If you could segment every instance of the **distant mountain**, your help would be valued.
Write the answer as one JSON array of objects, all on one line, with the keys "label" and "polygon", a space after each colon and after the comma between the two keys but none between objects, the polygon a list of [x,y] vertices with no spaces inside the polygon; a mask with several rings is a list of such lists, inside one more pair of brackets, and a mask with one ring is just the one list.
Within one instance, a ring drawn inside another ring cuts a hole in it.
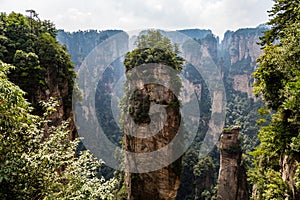
[{"label": "distant mountain", "polygon": [[103,31],[91,30],[85,31],[71,32],[73,33],[62,31],[64,30],[59,30],[57,36],[58,41],[63,44],[67,46],[68,50],[71,55],[71,59],[75,65],[75,69],[79,69],[78,68],[81,64],[83,60],[88,54],[93,49],[99,44],[105,40],[106,39],[115,34],[122,32],[121,30],[107,30]]},{"label": "distant mountain", "polygon": [[213,34],[211,30],[201,29],[185,29],[181,30],[177,30],[177,31],[186,35],[192,38],[199,40],[203,39],[208,35],[209,35]]},{"label": "distant mountain", "polygon": [[[256,135],[259,129],[256,125],[256,121],[259,117],[257,111],[263,104],[260,100],[254,96],[252,87],[253,79],[251,75],[257,67],[256,60],[262,51],[258,44],[259,38],[268,27],[264,25],[260,25],[255,28],[245,28],[234,31],[227,31],[224,36],[224,39],[220,42],[218,37],[215,36],[211,30],[199,29],[191,29],[177,30],[181,33],[196,40],[199,44],[207,49],[209,54],[222,74],[223,79],[226,92],[227,103],[226,126],[237,125],[241,126],[240,134],[242,138],[241,143],[243,152],[247,152],[254,149],[258,142]],[[199,105],[201,112],[201,121],[198,135],[183,159],[183,170],[180,187],[177,196],[177,200],[194,199],[205,199],[203,195],[214,195],[212,189],[216,184],[220,161],[218,148],[216,148],[208,155],[214,163],[207,166],[206,161],[198,158],[197,153],[207,129],[211,113],[211,102],[210,95],[203,77],[196,72],[192,65],[188,65],[184,71],[185,74],[193,84],[198,84],[200,89],[201,102]],[[110,110],[112,92],[116,82],[124,72],[124,68],[120,60],[116,60],[111,67],[108,67],[98,85],[96,98],[98,99],[97,112],[99,119],[106,118],[107,123],[101,125],[107,127],[110,131],[109,139],[115,143],[121,140],[122,134],[113,121],[114,120]],[[117,30],[97,31],[95,30],[70,33],[60,30],[57,37],[61,43],[66,45],[71,55],[72,60],[75,64],[75,68],[78,69],[84,59],[94,47],[113,35],[123,31]],[[180,42],[180,38],[172,38],[177,35],[172,32],[162,31],[162,34]],[[206,176],[200,176],[198,169],[207,168],[211,169]]]}]

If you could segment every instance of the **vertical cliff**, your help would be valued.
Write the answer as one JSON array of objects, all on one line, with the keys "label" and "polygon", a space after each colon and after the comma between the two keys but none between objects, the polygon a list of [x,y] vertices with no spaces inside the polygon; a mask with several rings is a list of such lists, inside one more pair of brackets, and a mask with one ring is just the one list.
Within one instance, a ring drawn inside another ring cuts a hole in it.
[{"label": "vertical cliff", "polygon": [[[8,15],[1,13],[0,26],[1,31],[0,48],[0,59],[6,63],[14,65],[16,67],[10,70],[9,79],[26,92],[25,97],[31,104],[34,109],[32,114],[42,115],[44,111],[39,101],[48,101],[52,96],[59,102],[59,106],[55,115],[51,116],[52,122],[55,125],[66,119],[72,118],[72,95],[75,75],[74,66],[64,46],[58,43],[56,39],[56,30],[53,24],[48,21],[44,21],[38,18],[38,15],[28,17],[14,12]],[[70,136],[71,140],[76,136],[76,132],[71,121],[71,129],[74,130]]]},{"label": "vertical cliff", "polygon": [[292,200],[300,199],[300,192],[298,188],[296,188],[295,181],[297,170],[299,166],[300,155],[298,154],[293,154],[293,156],[289,155],[290,154],[285,154],[284,156],[283,154],[280,160],[280,164],[281,170],[280,168],[282,179],[288,186],[291,192],[291,196],[285,199],[294,199]]},{"label": "vertical cliff", "polygon": [[250,28],[240,29],[234,32],[232,31],[227,31],[225,34],[220,47],[224,58],[226,61],[226,66],[231,78],[233,79],[233,88],[237,91],[247,93],[248,98],[254,98],[253,89],[251,85],[252,81],[251,73],[257,68],[256,60],[262,52],[261,47],[257,42],[259,41],[259,37],[263,35],[263,31],[267,28],[260,26],[256,28]]},{"label": "vertical cliff", "polygon": [[[240,29],[236,31],[228,31],[220,44],[218,38],[214,36],[210,30],[189,29],[178,31],[196,39],[200,45],[204,46],[207,50],[212,59],[222,71],[228,105],[228,109],[226,121],[226,125],[241,124],[242,130],[241,134],[243,138],[241,144],[247,151],[252,150],[257,143],[256,135],[258,131],[256,125],[256,121],[259,117],[256,110],[263,104],[253,96],[252,81],[251,73],[256,69],[256,60],[261,52],[260,46],[257,43],[262,33],[266,28],[262,26],[255,28],[250,28]],[[210,184],[214,185],[216,181],[213,177],[218,170],[219,156],[216,149],[211,155],[216,166],[215,171],[209,170],[205,176],[200,176],[195,169],[199,161],[197,157],[197,149],[199,149],[207,128],[210,117],[211,104],[209,92],[202,77],[197,71],[188,69],[182,73],[189,73],[189,80],[201,88],[199,95],[199,105],[201,112],[201,124],[198,135],[188,153],[184,156],[181,180],[181,184],[176,198],[180,200],[199,197],[203,191],[210,190],[208,186]],[[91,33],[81,31],[77,33],[59,33],[59,40],[67,45],[72,55],[72,59],[78,67],[86,54],[96,45],[100,43],[111,34],[115,32],[99,32],[91,31]],[[127,174],[128,187],[132,191],[150,191],[157,194],[154,190],[153,186],[146,185],[147,180],[158,180],[156,173],[149,172],[150,176],[138,174]],[[125,141],[129,144],[133,145],[133,151],[147,152],[146,148],[136,144],[139,142],[146,144],[147,140],[142,140],[138,141],[135,137],[128,137]],[[145,88],[138,92],[146,98],[150,98],[149,89]],[[110,102],[106,103],[101,102],[102,106],[109,110]],[[168,170],[164,169],[159,173],[166,174]],[[106,84],[106,86],[111,92],[111,84]],[[132,184],[137,177],[142,179]],[[151,101],[151,105],[156,104]]]},{"label": "vertical cliff", "polygon": [[211,157],[207,156],[199,160],[199,161],[194,167],[195,183],[195,200],[200,200],[210,198],[212,197],[211,192],[212,194],[212,188],[215,182],[214,177],[215,170],[215,166]]},{"label": "vertical cliff", "polygon": [[228,52],[230,56],[231,65],[237,62],[247,58],[249,56],[253,65],[256,61],[261,52],[260,45],[257,44],[257,43],[265,28],[261,28],[257,27],[259,28],[250,28],[240,29],[234,32],[232,31],[227,31],[224,36],[224,38],[221,44],[222,49]]},{"label": "vertical cliff", "polygon": [[[179,129],[181,118],[179,107],[180,104],[175,94],[168,88],[161,85],[144,83],[141,79],[135,79],[131,81],[129,77],[129,85],[135,85],[138,83],[143,87],[134,91],[134,93],[129,98],[128,106],[130,117],[124,119],[124,147],[126,151],[138,153],[148,153],[158,151],[170,143],[176,135]],[[180,184],[181,164],[181,159],[178,160],[161,169],[145,173],[131,173],[125,173],[125,180],[129,200],[141,199],[146,200],[171,200],[175,198]],[[142,165],[146,168],[153,163],[148,163],[149,159],[154,159],[151,157],[145,157],[141,160],[136,160],[135,156],[125,158],[125,166],[135,166]],[[151,70],[155,75],[157,79],[163,80],[169,84],[172,82],[171,77],[168,76],[169,72],[159,69],[159,73],[155,73],[155,67]],[[168,163],[167,157],[172,157],[176,149],[169,149],[167,153],[159,157],[153,162],[162,163]],[[159,127],[157,129],[151,126]],[[180,146],[175,147],[180,149]]]},{"label": "vertical cliff", "polygon": [[256,120],[260,118],[257,110],[265,104],[253,94],[253,84],[254,80],[252,74],[255,70],[257,66],[256,60],[262,52],[260,45],[258,44],[259,38],[267,28],[264,26],[259,26],[255,28],[248,28],[240,29],[234,32],[232,31],[227,31],[221,44],[220,45],[220,49],[219,56],[222,57],[223,62],[224,80],[226,90],[227,106],[228,107],[226,121],[226,126],[231,126],[236,124],[240,124],[242,130],[240,134],[243,138],[241,145],[246,152],[252,151],[258,143],[257,135],[259,128],[256,124]]},{"label": "vertical cliff", "polygon": [[122,32],[123,31],[117,30],[107,30],[103,31],[91,30],[85,31],[71,32],[73,33],[62,31],[64,30],[59,30],[57,36],[57,40],[63,44],[67,46],[68,50],[71,55],[71,59],[75,66],[76,71],[78,70],[81,64],[86,57],[96,46],[100,44],[105,40],[115,34]]},{"label": "vertical cliff", "polygon": [[240,142],[238,138],[239,134],[239,128],[234,126],[231,130],[227,131],[223,131],[221,138],[220,150],[221,154],[220,161],[220,166],[218,182],[218,186],[217,199],[220,200],[245,200],[249,199],[248,188],[247,190],[246,172],[244,166],[242,165],[241,158],[242,153],[241,151]]},{"label": "vertical cliff", "polygon": [[177,45],[171,43],[171,40],[163,36],[160,31],[150,30],[138,36],[136,40],[136,48],[125,55],[124,65],[126,68],[126,73],[125,94],[122,106],[123,108],[123,146],[126,151],[124,158],[125,178],[128,196],[128,200],[134,200],[138,199],[149,200],[171,200],[175,199],[180,184],[181,164],[181,158],[184,139],[181,124],[180,102],[178,98],[182,87],[182,82],[179,75],[183,66],[183,58],[178,55],[178,50]]}]

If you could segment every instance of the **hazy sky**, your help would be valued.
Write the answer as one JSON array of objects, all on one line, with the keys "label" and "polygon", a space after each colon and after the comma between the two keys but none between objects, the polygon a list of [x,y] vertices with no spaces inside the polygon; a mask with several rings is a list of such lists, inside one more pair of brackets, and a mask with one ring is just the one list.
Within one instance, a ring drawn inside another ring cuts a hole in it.
[{"label": "hazy sky", "polygon": [[239,28],[254,27],[269,20],[267,10],[270,10],[273,4],[271,0],[50,0],[0,0],[0,11],[8,13],[14,11],[26,14],[25,10],[30,9],[34,9],[39,15],[40,19],[47,19],[53,22],[57,28],[69,31],[92,29],[102,30],[109,29],[135,30],[145,28],[158,28],[168,30],[173,30],[187,28],[211,29],[215,35],[222,36],[226,30],[235,30]]}]

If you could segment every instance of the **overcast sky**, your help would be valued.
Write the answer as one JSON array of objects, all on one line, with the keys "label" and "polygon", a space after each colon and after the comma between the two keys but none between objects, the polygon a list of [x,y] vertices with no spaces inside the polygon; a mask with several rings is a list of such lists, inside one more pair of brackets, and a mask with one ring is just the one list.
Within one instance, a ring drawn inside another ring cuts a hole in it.
[{"label": "overcast sky", "polygon": [[34,9],[39,15],[40,19],[47,19],[53,22],[57,28],[72,31],[92,29],[102,30],[111,29],[133,30],[145,28],[157,28],[167,30],[173,30],[189,28],[211,29],[215,35],[222,37],[226,30],[236,30],[239,28],[254,27],[269,20],[267,10],[270,10],[273,4],[271,0],[0,0],[0,11],[8,13],[12,11],[18,12],[26,14],[25,10],[30,9]]}]

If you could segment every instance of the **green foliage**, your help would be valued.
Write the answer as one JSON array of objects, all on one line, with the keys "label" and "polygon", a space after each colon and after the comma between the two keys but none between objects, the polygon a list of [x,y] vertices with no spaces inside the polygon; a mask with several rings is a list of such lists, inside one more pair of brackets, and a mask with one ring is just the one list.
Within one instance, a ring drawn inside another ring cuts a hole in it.
[{"label": "green foliage", "polygon": [[298,164],[297,169],[295,175],[295,185],[297,190],[300,190],[300,168]]},{"label": "green foliage", "polygon": [[205,190],[202,192],[200,197],[199,200],[215,200],[217,199],[216,195],[217,191],[217,187],[215,187],[211,190]]},{"label": "green foliage", "polygon": [[267,200],[283,200],[287,198],[288,196],[288,188],[286,183],[282,180],[280,172],[277,171],[273,169],[267,168],[268,169],[261,170],[257,169],[253,170],[254,169],[250,170],[248,174],[250,178],[248,180],[253,183],[256,183],[254,189],[257,191],[255,191],[258,195],[253,197],[254,200],[258,200],[262,199]]},{"label": "green foliage", "polygon": [[[244,152],[248,152],[253,150],[258,143],[257,134],[259,128],[256,123],[257,123],[257,119],[261,118],[260,114],[257,112],[260,107],[263,106],[263,102],[260,100],[255,101],[251,98],[248,98],[247,94],[239,91],[234,90],[232,85],[234,81],[228,77],[225,83],[227,102],[226,126],[230,127],[234,125],[240,125],[240,135],[242,136],[241,145]],[[268,122],[268,116],[264,116],[267,118],[263,120]]]},{"label": "green foliage", "polygon": [[[299,9],[299,1],[276,0],[271,12],[272,19],[268,23],[273,26],[271,30],[266,32],[262,39],[262,44],[265,44],[264,52],[258,59],[259,66],[254,75],[257,81],[255,83],[255,90],[256,94],[262,96],[269,109],[273,111],[271,123],[267,126],[261,128],[258,136],[261,143],[252,154],[254,158],[254,167],[249,173],[249,179],[258,189],[259,196],[255,198],[264,199],[284,199],[291,194],[291,188],[288,188],[282,179],[280,174],[282,165],[282,159],[285,155],[289,155],[291,159],[295,159],[295,163],[299,162],[299,156],[300,106],[300,46],[300,31],[299,20],[300,16]],[[298,169],[294,180],[289,180],[289,185],[291,182],[295,186],[299,185],[299,169]],[[273,44],[275,38],[280,40]],[[266,111],[261,110],[263,114]],[[296,166],[288,166],[293,168]]]},{"label": "green foliage", "polygon": [[57,104],[54,100],[44,103],[46,113],[41,117],[30,114],[31,106],[23,97],[24,93],[20,88],[8,80],[7,76],[8,70],[14,68],[0,61],[0,65],[0,174],[0,193],[1,199],[113,199],[112,191],[115,185],[115,180],[106,181],[101,177],[97,177],[97,170],[102,163],[98,161],[87,151],[81,152],[79,156],[75,156],[75,151],[80,139],[72,141],[68,139],[69,130],[67,121],[60,125],[56,127],[49,125],[51,122],[48,117],[55,111]]},{"label": "green foliage", "polygon": [[74,68],[67,53],[66,48],[58,43],[56,39],[56,30],[53,24],[48,21],[41,21],[40,19],[28,17],[14,12],[8,15],[4,13],[0,13],[0,59],[6,63],[13,64],[15,67],[9,75],[10,80],[19,86],[26,92],[26,96],[35,108],[39,107],[38,104],[39,101],[37,92],[43,93],[47,89],[51,88],[57,85],[60,90],[67,90],[68,94],[62,97],[64,108],[71,110],[71,98],[74,84],[73,80],[75,76]]},{"label": "green foliage", "polygon": [[267,24],[272,26],[272,29],[266,31],[263,37],[261,37],[262,45],[269,44],[273,42],[277,39],[281,39],[285,37],[285,35],[284,30],[287,29],[294,24],[299,24],[300,18],[300,4],[299,0],[273,0],[275,3],[271,10],[269,12],[269,16],[272,17]]},{"label": "green foliage", "polygon": [[[199,160],[197,164],[194,167],[194,175],[199,177],[203,177],[209,175],[209,174],[213,174],[213,171],[215,167],[213,163],[213,161],[211,157],[210,156],[206,156],[208,157],[205,157]],[[210,172],[212,173],[209,173]]]},{"label": "green foliage", "polygon": [[[163,64],[173,68],[179,73],[182,69],[183,59],[177,55],[179,53],[177,45],[172,44],[170,40],[162,35],[159,31],[152,30],[148,30],[145,34],[142,34],[137,38],[136,43],[137,48],[132,51],[127,53],[125,57],[124,64],[126,68],[127,76],[130,82],[131,77],[130,70],[141,65],[155,63],[159,64]],[[132,96],[128,98],[128,102],[126,102],[124,109],[128,109],[129,113],[133,118],[136,123],[150,123],[149,111],[151,102],[162,104],[166,104],[166,102],[158,102],[154,99],[150,99],[150,97],[148,93],[142,90],[136,90]],[[170,77],[170,83],[174,89],[172,92],[178,94],[182,86],[180,77],[178,75]],[[149,93],[154,87],[162,87],[155,84],[148,84],[143,86],[147,89]],[[169,107],[179,106],[180,105],[178,101],[174,102],[170,102]],[[145,76],[142,71],[136,76]],[[154,80],[157,78],[152,75],[149,79],[153,76]],[[149,77],[149,72],[145,74]],[[165,73],[169,73],[167,69]],[[127,89],[125,84],[125,92]],[[134,79],[139,77],[135,77]]]},{"label": "green foliage", "polygon": [[126,71],[143,64],[152,63],[160,63],[171,67],[176,70],[180,72],[182,70],[183,58],[178,56],[179,51],[177,45],[172,44],[170,40],[166,37],[165,37],[158,31],[153,30],[149,30],[146,34],[143,34],[138,37],[136,43],[138,47],[134,50],[126,54],[124,64],[126,68]]},{"label": "green foliage", "polygon": [[125,174],[123,172],[119,171],[115,171],[114,176],[117,181],[117,185],[115,189],[115,200],[126,200],[128,195],[127,193],[125,179],[124,181],[125,177]]},{"label": "green foliage", "polygon": [[250,56],[241,60],[239,60],[231,66],[230,70],[230,74],[233,75],[247,74],[251,74],[253,72],[251,68],[251,58]]}]

